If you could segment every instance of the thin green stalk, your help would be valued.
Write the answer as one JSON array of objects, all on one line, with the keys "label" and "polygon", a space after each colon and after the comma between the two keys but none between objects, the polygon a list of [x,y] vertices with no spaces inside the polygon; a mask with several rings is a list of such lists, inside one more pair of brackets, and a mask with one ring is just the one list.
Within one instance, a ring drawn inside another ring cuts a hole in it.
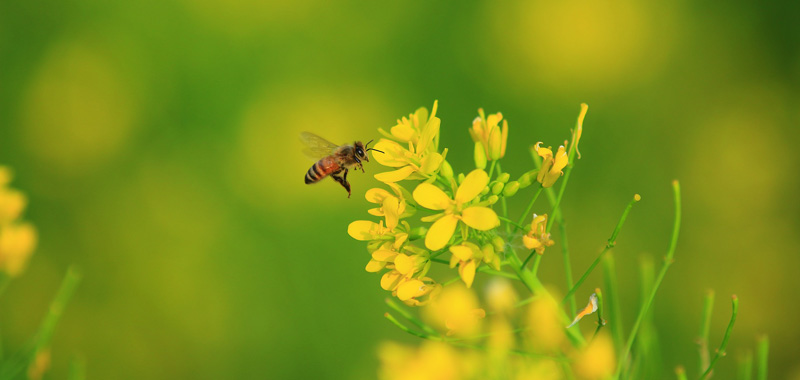
[{"label": "thin green stalk", "polygon": [[768,364],[769,342],[768,336],[764,335],[758,342],[757,347],[757,380],[766,380],[768,373]]},{"label": "thin green stalk", "polygon": [[65,308],[81,279],[81,274],[75,266],[71,266],[68,270],[57,293],[57,294],[50,306],[49,310],[42,323],[36,336],[35,343],[35,352],[38,352],[46,347],[50,342],[57,323],[61,317]]},{"label": "thin green stalk", "polygon": [[512,225],[519,229],[523,229],[524,231],[524,226],[521,225],[507,218],[502,216],[498,216],[498,217],[500,220]]},{"label": "thin green stalk", "polygon": [[[508,257],[509,263],[512,268],[517,274],[519,280],[536,296],[542,296],[546,297],[554,302],[552,295],[548,292],[546,290],[539,280],[529,271],[522,266],[522,264],[514,249],[508,249]],[[578,330],[579,329],[565,329],[567,336],[574,345],[580,347],[585,344],[585,340]],[[562,321],[565,326],[572,320],[564,313],[562,308],[558,308]]]},{"label": "thin green stalk", "polygon": [[85,360],[79,357],[73,357],[70,363],[67,379],[70,380],[82,380],[86,379],[86,369]]},{"label": "thin green stalk", "polygon": [[708,344],[708,340],[715,293],[709,288],[704,299],[704,305],[701,320],[701,324],[699,332],[697,344],[698,346],[698,376],[702,376],[704,369],[709,367],[710,359]]},{"label": "thin green stalk", "polygon": [[494,275],[495,275],[511,279],[517,279],[519,278],[515,275],[511,273],[500,271],[495,270],[490,268],[486,266],[480,266],[476,271]]},{"label": "thin green stalk", "polygon": [[681,207],[680,186],[678,181],[674,180],[672,184],[675,204],[675,217],[672,234],[669,247],[662,267],[657,277],[648,299],[646,303],[642,305],[627,341],[625,348],[618,358],[618,362],[614,379],[618,379],[623,367],[627,360],[640,326],[654,299],[655,295],[663,280],[667,271],[673,262],[676,247],[680,229],[681,219]]},{"label": "thin green stalk", "polygon": [[752,380],[753,364],[753,356],[751,351],[747,351],[743,359],[740,361],[738,371],[738,380]]},{"label": "thin green stalk", "polygon": [[[573,286],[573,282],[571,265],[569,252],[568,245],[567,241],[566,224],[562,222],[563,223],[559,223],[559,229],[561,237],[560,241],[562,249],[562,255],[564,263],[564,267],[567,289],[571,289]],[[568,302],[570,309],[570,314],[575,316],[577,308],[575,299],[574,294],[568,298]]]},{"label": "thin green stalk", "polygon": [[603,317],[603,295],[600,289],[596,287],[595,292],[597,299],[598,307],[597,311],[598,321],[598,325],[595,331],[592,339],[597,336],[601,329],[606,323]]},{"label": "thin green stalk", "polygon": [[724,336],[719,348],[716,354],[710,363],[706,371],[698,378],[701,380],[708,378],[713,368],[716,363],[721,357],[726,355],[725,351],[727,344],[732,332],[738,312],[738,298],[735,294],[732,297],[732,315]]},{"label": "thin green stalk", "polygon": [[440,334],[431,327],[426,324],[414,316],[406,310],[394,300],[391,298],[386,298],[385,302],[390,308],[394,310],[398,313],[404,318],[423,330],[428,334],[436,336]]},{"label": "thin green stalk", "polygon": [[534,254],[535,254],[533,264],[531,270],[534,276],[537,276],[538,272],[539,266],[543,257],[543,255],[536,254],[535,253],[535,251],[531,254]]},{"label": "thin green stalk", "polygon": [[570,296],[572,296],[582,284],[607,252],[616,245],[616,238],[625,222],[630,211],[634,204],[642,198],[636,193],[633,198],[629,203],[624,211],[605,247],[586,271],[570,290],[564,298],[563,302],[566,303]]},{"label": "thin green stalk", "polygon": [[675,369],[676,376],[678,380],[687,380],[687,379],[684,367],[680,366]]},{"label": "thin green stalk", "polygon": [[563,197],[570,175],[574,166],[572,163],[572,158],[570,158],[570,163],[567,167],[562,180],[561,181],[561,185],[559,189],[559,192],[554,205],[553,206],[553,211],[550,213],[554,216],[549,219],[546,227],[546,231],[550,231],[554,222],[556,221],[555,215],[559,210],[559,206]]},{"label": "thin green stalk", "polygon": [[[503,215],[504,218],[508,219],[508,209],[506,197],[502,196],[500,198]],[[493,161],[493,166],[495,162],[497,164],[498,176],[502,175],[503,171],[501,166],[498,161]],[[510,225],[506,223],[506,232],[510,239],[510,234],[512,234]],[[521,225],[523,222],[518,223]],[[516,232],[516,226],[514,230]],[[489,177],[491,178],[491,174]]]},{"label": "thin green stalk", "polygon": [[[544,188],[540,185],[537,189],[533,197],[529,203],[526,209],[522,215],[518,223],[517,224],[518,226],[522,226],[525,221],[530,213],[532,209],[535,202],[541,193],[543,189]],[[514,229],[514,232],[516,232],[518,227]]]},{"label": "thin green stalk", "polygon": [[490,171],[489,169],[488,177],[491,179],[494,172],[496,166],[498,162],[497,160],[493,160],[490,166]]},{"label": "thin green stalk", "polygon": [[617,284],[613,252],[609,252],[605,257],[603,261],[604,265],[604,272],[605,286],[608,292],[607,297],[611,315],[610,320],[610,328],[615,348],[615,352],[620,352],[624,344],[622,316],[620,307],[618,287]]},{"label": "thin green stalk", "polygon": [[387,312],[383,315],[387,319],[400,329],[412,335],[425,339],[440,341],[442,341],[442,339],[438,337],[428,335],[424,333],[413,330],[404,325],[395,318],[394,316]]}]

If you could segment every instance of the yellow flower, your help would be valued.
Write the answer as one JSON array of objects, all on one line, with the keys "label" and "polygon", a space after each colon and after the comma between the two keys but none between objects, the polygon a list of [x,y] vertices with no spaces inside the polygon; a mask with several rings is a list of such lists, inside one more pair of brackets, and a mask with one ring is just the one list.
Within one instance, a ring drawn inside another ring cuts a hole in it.
[{"label": "yellow flower", "polygon": [[456,335],[464,337],[475,335],[480,332],[481,327],[480,322],[486,315],[485,311],[479,307],[478,299],[474,292],[458,284],[454,284],[444,288],[441,292],[423,311],[424,317],[431,322],[431,324],[441,329],[447,329],[447,336]]},{"label": "yellow flower", "polygon": [[378,349],[378,356],[381,364],[378,374],[379,380],[454,380],[475,378],[472,368],[481,358],[475,353],[458,351],[447,343],[426,341],[421,344],[419,348],[407,346],[392,342],[383,342]]},{"label": "yellow flower", "polygon": [[407,231],[409,227],[405,221],[403,224],[405,231],[400,230],[396,228],[392,229],[384,226],[383,221],[376,223],[371,221],[359,220],[351,223],[348,227],[348,234],[356,240],[365,241],[388,240],[394,240],[394,246],[397,250],[408,239],[408,235]]},{"label": "yellow flower", "polygon": [[544,253],[545,248],[553,245],[554,241],[550,239],[550,234],[546,231],[547,219],[547,215],[539,215],[533,214],[533,219],[531,225],[531,229],[527,234],[523,236],[523,243],[526,248],[535,250],[540,255]]},{"label": "yellow flower", "polygon": [[485,188],[489,181],[489,177],[485,171],[477,169],[467,175],[462,183],[455,192],[453,200],[441,189],[429,183],[420,183],[413,192],[413,198],[419,205],[432,210],[442,210],[442,213],[422,219],[426,221],[436,220],[428,231],[425,241],[426,247],[433,251],[441,249],[447,244],[455,231],[459,220],[472,228],[483,231],[492,229],[500,225],[500,221],[497,215],[491,208],[476,205],[468,206],[469,203],[479,197],[481,191]]},{"label": "yellow flower", "polygon": [[400,219],[413,215],[416,210],[412,207],[407,207],[406,198],[403,193],[403,189],[395,184],[391,183],[389,185],[396,195],[393,195],[386,190],[379,188],[374,188],[367,191],[365,195],[366,200],[381,206],[367,211],[372,215],[385,217],[387,228],[394,230]]},{"label": "yellow flower", "polygon": [[16,224],[0,226],[0,270],[5,272],[12,277],[19,275],[24,269],[26,264],[36,245],[37,235],[35,230],[31,224],[24,223],[22,224]]},{"label": "yellow flower", "polygon": [[616,367],[615,352],[612,340],[604,330],[598,334],[589,344],[585,349],[578,353],[574,359],[574,369],[576,374],[582,379],[607,379],[613,374]]},{"label": "yellow flower", "polygon": [[[478,109],[479,117],[474,119],[472,127],[469,131],[472,138],[476,144],[481,146],[480,151],[476,146],[476,156],[481,150],[485,155],[485,159],[490,160],[496,160],[503,157],[505,153],[508,133],[508,124],[506,120],[502,120],[502,113],[491,114],[486,118],[483,109]],[[502,129],[499,125],[501,120],[503,121]],[[476,157],[476,163],[479,158]]]},{"label": "yellow flower", "polygon": [[374,148],[385,153],[373,156],[381,165],[398,168],[393,171],[376,174],[375,178],[385,183],[392,183],[407,179],[427,179],[440,169],[444,160],[444,155],[437,152],[441,120],[435,116],[437,110],[438,102],[434,102],[432,114],[428,117],[426,108],[421,108],[407,118],[399,119],[397,125],[388,133],[381,129],[378,130],[390,139],[381,139]]},{"label": "yellow flower", "polygon": [[450,263],[450,267],[453,268],[458,264],[458,274],[468,289],[470,288],[474,280],[476,270],[480,262],[482,253],[476,245],[472,243],[467,242],[460,245],[451,246],[449,249],[452,255]]},{"label": "yellow flower", "polygon": [[528,344],[534,353],[547,353],[557,351],[566,338],[564,331],[564,327],[558,313],[559,307],[552,298],[546,297],[540,297],[531,303],[528,309],[526,325],[528,329],[525,334],[528,339]]},{"label": "yellow flower", "polygon": [[568,156],[564,145],[560,146],[554,157],[551,148],[540,148],[541,141],[534,146],[534,150],[543,158],[542,166],[537,177],[537,181],[541,183],[543,187],[551,187],[563,173],[562,170],[568,163]]},{"label": "yellow flower", "polygon": [[36,245],[37,237],[36,231],[32,225],[18,221],[27,204],[26,197],[18,191],[6,187],[12,178],[11,172],[8,168],[0,166],[0,270],[13,277],[19,275],[24,269]]}]

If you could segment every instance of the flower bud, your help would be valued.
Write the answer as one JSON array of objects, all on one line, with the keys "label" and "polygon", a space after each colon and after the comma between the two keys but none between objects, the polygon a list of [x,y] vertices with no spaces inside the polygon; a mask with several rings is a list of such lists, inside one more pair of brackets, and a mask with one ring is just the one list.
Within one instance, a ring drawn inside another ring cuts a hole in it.
[{"label": "flower bud", "polygon": [[490,188],[491,187],[487,186],[481,191],[480,195],[482,196],[486,195],[490,192]]},{"label": "flower bud", "polygon": [[415,240],[419,239],[423,237],[427,234],[428,229],[425,227],[414,227],[416,228],[412,228],[409,232],[409,239],[411,240]]},{"label": "flower bud", "polygon": [[500,194],[503,190],[504,186],[504,184],[500,182],[496,182],[491,188],[492,194],[496,195]]},{"label": "flower bud", "polygon": [[487,198],[487,201],[490,206],[491,205],[495,204],[499,199],[500,198],[496,195],[492,195]]},{"label": "flower bud", "polygon": [[510,197],[516,194],[520,187],[519,182],[515,181],[512,181],[507,184],[506,184],[502,194],[506,197]]},{"label": "flower bud", "polygon": [[447,180],[453,179],[453,174],[454,176],[453,170],[450,164],[445,159],[442,164],[440,171],[440,173],[444,178],[449,179]]},{"label": "flower bud", "polygon": [[492,240],[492,244],[494,247],[495,252],[504,252],[505,242],[500,236],[495,236]]},{"label": "flower bud", "polygon": [[481,169],[485,169],[486,167],[487,160],[483,146],[479,143],[475,143],[474,152],[474,159],[476,168]]},{"label": "flower bud", "polygon": [[506,183],[508,182],[510,178],[510,174],[506,173],[503,173],[497,177],[497,181],[504,183]]},{"label": "flower bud", "polygon": [[457,177],[457,181],[459,185],[462,184],[466,177],[464,173],[459,173]]},{"label": "flower bud", "polygon": [[519,177],[520,178],[516,181],[519,183],[520,188],[524,188],[528,187],[532,183],[532,179],[530,175],[527,173]]}]

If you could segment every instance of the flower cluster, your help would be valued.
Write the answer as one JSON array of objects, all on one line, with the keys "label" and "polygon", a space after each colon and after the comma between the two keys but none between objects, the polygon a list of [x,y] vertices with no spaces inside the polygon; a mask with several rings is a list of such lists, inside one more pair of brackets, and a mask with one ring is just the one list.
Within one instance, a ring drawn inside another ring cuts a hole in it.
[{"label": "flower cluster", "polygon": [[[438,103],[434,102],[431,112],[423,108],[397,120],[396,126],[378,131],[384,136],[376,144],[375,161],[392,169],[374,176],[387,187],[370,189],[366,193],[366,200],[376,205],[368,214],[381,219],[353,221],[348,228],[349,236],[367,243],[370,259],[366,266],[366,271],[382,273],[380,286],[408,305],[426,305],[441,292],[443,283],[452,283],[453,278],[435,278],[430,275],[431,267],[436,263],[449,264],[450,268],[457,269],[457,278],[469,289],[481,271],[503,271],[506,247],[514,243],[514,236],[502,230],[502,221],[495,207],[538,181],[539,187],[550,187],[568,162],[564,156],[547,157],[541,170],[532,168],[515,180],[501,170],[498,161],[504,157],[508,138],[509,123],[500,112],[486,116],[482,108],[468,130],[475,144],[475,168],[456,174],[446,159],[447,150],[439,147],[441,121],[437,116]],[[534,225],[532,232],[523,236],[525,246],[542,254],[545,246],[554,244],[547,233]],[[545,155],[547,150],[541,147],[540,154]],[[493,162],[487,169],[487,161]]]},{"label": "flower cluster", "polygon": [[7,187],[12,179],[11,171],[6,167],[0,166],[0,271],[5,272],[8,276],[17,277],[24,269],[26,264],[36,245],[37,236],[34,227],[30,224],[19,220],[27,204],[27,199],[21,192]]}]

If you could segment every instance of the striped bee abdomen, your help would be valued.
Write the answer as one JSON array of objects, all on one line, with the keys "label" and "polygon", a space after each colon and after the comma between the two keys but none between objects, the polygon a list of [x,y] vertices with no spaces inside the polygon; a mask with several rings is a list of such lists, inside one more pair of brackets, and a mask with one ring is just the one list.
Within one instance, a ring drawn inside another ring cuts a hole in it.
[{"label": "striped bee abdomen", "polygon": [[334,172],[335,172],[341,168],[339,166],[332,157],[328,156],[314,163],[311,167],[307,172],[305,176],[305,183],[309,184],[317,182]]}]

